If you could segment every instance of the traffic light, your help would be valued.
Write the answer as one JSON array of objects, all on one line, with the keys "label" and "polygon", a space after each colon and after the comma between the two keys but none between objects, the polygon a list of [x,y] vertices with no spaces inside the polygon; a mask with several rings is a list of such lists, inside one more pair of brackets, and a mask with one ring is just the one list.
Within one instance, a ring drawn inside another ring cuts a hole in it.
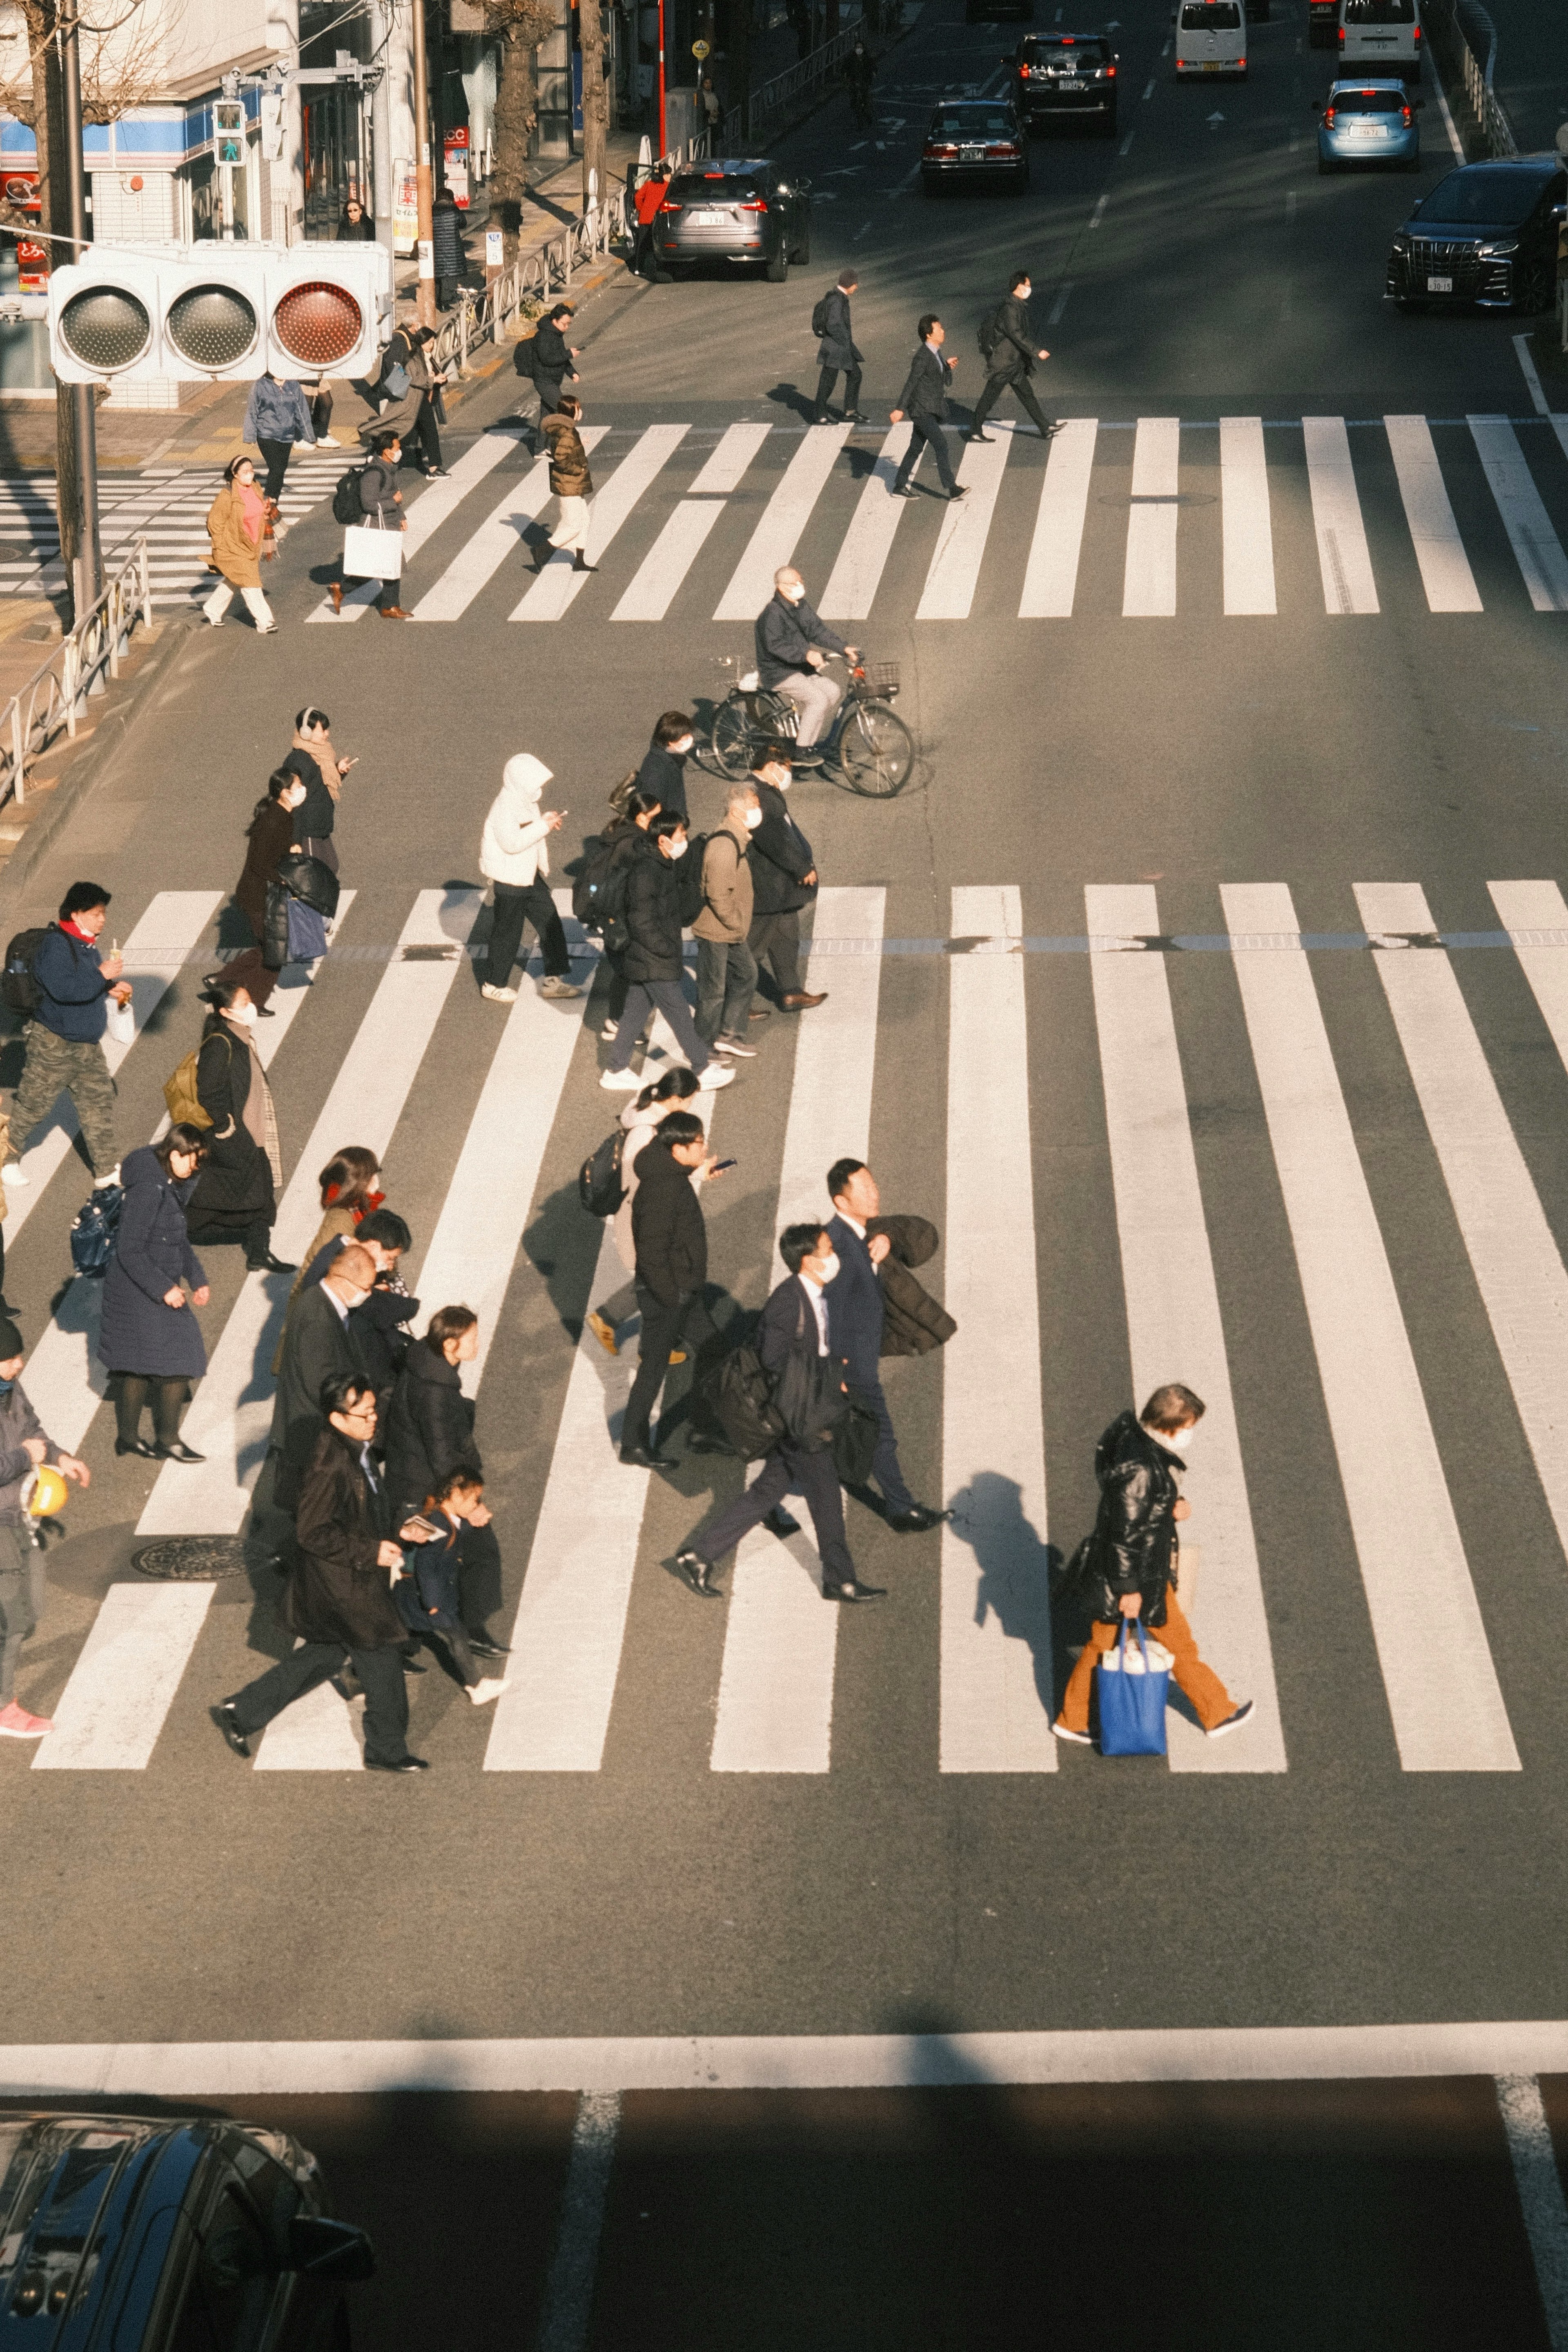
[{"label": "traffic light", "polygon": [[246,114],[243,101],[236,100],[220,100],[214,102],[215,160],[221,164],[242,164],[245,160]]},{"label": "traffic light", "polygon": [[324,372],[351,377],[367,372],[392,316],[391,256],[385,247],[374,242],[310,244],[283,247],[234,241],[168,248],[163,255],[99,247],[50,275],[48,316],[51,365],[60,382],[81,383],[169,377],[247,380],[268,371],[281,377],[303,377]]}]

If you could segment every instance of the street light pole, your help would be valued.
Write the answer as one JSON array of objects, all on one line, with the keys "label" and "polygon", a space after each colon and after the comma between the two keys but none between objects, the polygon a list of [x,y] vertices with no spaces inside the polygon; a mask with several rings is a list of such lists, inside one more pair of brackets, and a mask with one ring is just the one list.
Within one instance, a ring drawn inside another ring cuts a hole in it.
[{"label": "street light pole", "polygon": [[[102,592],[102,562],[100,541],[94,384],[57,386],[57,493],[62,554],[68,571],[74,621],[80,623]],[[71,13],[58,23],[57,39],[62,89],[62,121],[68,234],[78,253],[86,246],[87,229],[78,16],[73,3]]]},{"label": "street light pole", "polygon": [[417,247],[418,257],[417,315],[420,325],[435,327],[437,320],[433,248],[433,213],[434,193],[431,146],[425,0],[412,0],[412,30],[416,155]]}]

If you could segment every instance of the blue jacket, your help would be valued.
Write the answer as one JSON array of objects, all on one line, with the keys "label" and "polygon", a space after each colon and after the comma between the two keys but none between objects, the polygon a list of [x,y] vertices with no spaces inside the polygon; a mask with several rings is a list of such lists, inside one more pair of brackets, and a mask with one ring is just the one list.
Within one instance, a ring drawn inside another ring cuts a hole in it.
[{"label": "blue jacket", "polygon": [[107,1015],[105,999],[112,983],[101,975],[98,946],[65,933],[58,925],[50,925],[34,958],[33,971],[42,995],[32,1018],[62,1038],[78,1043],[100,1039],[105,1032]]},{"label": "blue jacket", "polygon": [[808,672],[807,651],[815,646],[830,653],[844,654],[846,643],[825,625],[805,598],[793,606],[776,591],[754,624],[754,646],[762,687],[775,689],[787,677]]},{"label": "blue jacket", "polygon": [[280,382],[268,374],[256,379],[248,402],[242,429],[242,438],[249,444],[264,440],[314,445],[315,439],[310,410],[300,384],[292,381]]},{"label": "blue jacket", "polygon": [[421,1632],[431,1626],[441,1632],[461,1622],[459,1586],[461,1527],[438,1509],[431,1515],[432,1522],[446,1528],[443,1538],[402,1546],[406,1574],[392,1586],[393,1598],[402,1619],[411,1631]]},{"label": "blue jacket", "polygon": [[879,1379],[879,1363],[884,1320],[884,1300],[879,1277],[870,1257],[868,1244],[842,1216],[835,1214],[826,1225],[840,1262],[839,1273],[824,1292],[828,1309],[830,1345],[848,1361],[850,1381],[858,1387],[874,1387]]}]

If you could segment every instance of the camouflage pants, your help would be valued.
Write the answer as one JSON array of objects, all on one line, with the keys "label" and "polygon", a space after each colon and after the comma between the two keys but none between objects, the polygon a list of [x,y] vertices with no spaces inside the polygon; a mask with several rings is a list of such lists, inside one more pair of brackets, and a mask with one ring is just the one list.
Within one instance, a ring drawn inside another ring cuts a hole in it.
[{"label": "camouflage pants", "polygon": [[68,1093],[74,1104],[95,1177],[106,1175],[118,1162],[114,1114],[115,1088],[100,1040],[66,1040],[35,1020],[26,1027],[26,1066],[13,1102],[7,1158],[17,1160],[34,1129],[52,1110],[62,1090]]}]

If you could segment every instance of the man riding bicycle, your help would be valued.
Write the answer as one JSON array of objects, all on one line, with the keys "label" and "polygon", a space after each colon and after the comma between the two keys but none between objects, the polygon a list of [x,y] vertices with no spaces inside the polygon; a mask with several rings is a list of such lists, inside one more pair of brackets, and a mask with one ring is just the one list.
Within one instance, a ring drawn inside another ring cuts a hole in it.
[{"label": "man riding bicycle", "polygon": [[760,686],[792,701],[800,714],[795,746],[799,765],[821,766],[821,755],[811,749],[828,729],[844,689],[823,672],[828,656],[837,654],[855,661],[858,653],[826,626],[805,600],[804,583],[798,572],[786,566],[774,573],[774,594],[755,623],[755,653]]}]

